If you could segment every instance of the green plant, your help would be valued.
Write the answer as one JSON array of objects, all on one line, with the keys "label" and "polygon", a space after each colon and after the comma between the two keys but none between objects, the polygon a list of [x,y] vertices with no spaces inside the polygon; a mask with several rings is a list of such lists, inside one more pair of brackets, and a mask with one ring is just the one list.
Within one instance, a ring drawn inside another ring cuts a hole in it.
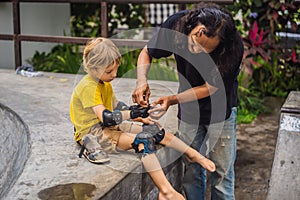
[{"label": "green plant", "polygon": [[79,46],[77,45],[63,44],[64,45],[59,45],[55,46],[47,55],[45,52],[40,53],[36,51],[34,55],[31,60],[27,61],[34,66],[35,70],[40,71],[58,72],[65,73],[70,73],[74,74],[78,73],[79,70],[81,65],[81,61],[82,55],[79,51]]},{"label": "green plant", "polygon": [[[239,29],[244,37],[248,32],[255,19],[259,22],[259,26],[263,27],[267,30],[270,30],[271,35],[275,36],[277,31],[286,31],[288,22],[292,25],[292,30],[296,31],[298,26],[296,22],[299,22],[300,10],[299,6],[300,2],[295,0],[282,0],[278,1],[270,0],[246,0],[242,1],[234,1],[234,4],[225,6],[227,9],[232,11],[233,15],[242,14],[242,29]],[[241,22],[237,17],[237,24],[241,24]]]},{"label": "green plant", "polygon": [[238,122],[241,123],[251,122],[259,113],[266,112],[263,102],[264,97],[269,96],[282,97],[286,97],[291,90],[300,90],[300,64],[298,56],[299,50],[296,43],[290,43],[287,37],[280,37],[278,32],[287,32],[300,33],[298,28],[300,12],[299,3],[294,0],[282,0],[278,1],[268,0],[246,0],[244,1],[234,1],[233,5],[226,6],[227,9],[232,11],[234,16],[242,16],[242,21],[240,17],[236,17],[236,24],[243,38],[245,48],[241,74],[239,77],[239,97]]},{"label": "green plant", "polygon": [[295,90],[299,90],[300,86],[300,69],[291,65],[284,60],[280,61],[277,53],[272,53],[272,62],[266,62],[262,59],[258,59],[259,64],[260,62],[261,67],[256,68],[253,73],[253,77],[250,82],[250,87],[257,92],[259,92],[261,97],[267,96],[286,97],[290,91]]},{"label": "green plant", "polygon": [[168,58],[163,58],[165,59],[153,60],[151,67],[148,74],[148,79],[157,80],[176,81],[178,81],[178,77],[176,72],[175,69],[170,66],[169,62],[174,62],[172,59]]},{"label": "green plant", "polygon": [[100,6],[99,4],[89,3],[71,3],[71,16],[70,23],[72,36],[85,37],[95,37],[101,34],[101,19]]},{"label": "green plant", "polygon": [[[178,79],[177,74],[173,68],[171,67],[170,62],[175,62],[173,59],[169,58],[164,58],[160,59],[153,59],[150,70],[149,69],[148,75],[148,79],[153,80],[177,81]],[[127,53],[123,55],[122,56],[122,62],[119,68],[117,76],[119,77],[128,78],[136,78],[136,69],[137,59],[139,54],[141,50],[137,49],[139,50],[131,51],[126,51]]]},{"label": "green plant", "polygon": [[[290,52],[290,48],[287,44],[288,42],[287,38],[279,37],[277,33],[282,32],[289,32],[300,33],[298,28],[300,12],[299,6],[300,2],[293,0],[283,0],[279,1],[267,0],[253,0],[255,1],[246,0],[244,1],[235,1],[233,5],[226,6],[227,9],[232,10],[234,15],[241,14],[243,19],[237,18],[236,22],[244,40],[245,48],[245,53],[243,63],[243,69],[251,75],[254,67],[260,67],[260,63],[256,61],[263,59],[266,62],[272,63],[271,56],[275,51],[280,59],[286,59],[285,53]],[[280,48],[276,48],[278,44]],[[295,43],[291,45],[296,45]]]},{"label": "green plant", "polygon": [[[97,37],[101,35],[101,8],[99,4],[89,3],[71,3],[71,27],[73,36],[88,37]],[[130,4],[108,4],[108,20],[109,18],[108,27],[108,35],[111,36],[115,34],[117,29],[120,25],[125,26],[129,29],[139,28],[143,26],[144,22],[144,9],[142,4],[134,4],[128,3]]]},{"label": "green plant", "polygon": [[263,27],[259,30],[258,24],[256,20],[255,20],[252,25],[250,30],[248,36],[244,37],[243,40],[245,49],[244,50],[244,58],[242,62],[243,68],[248,74],[252,75],[253,69],[255,67],[260,67],[261,65],[257,60],[258,57],[262,59],[266,62],[270,61],[271,58],[270,55],[272,51],[276,51],[277,49],[273,40],[268,37],[269,36],[269,32],[264,31]]},{"label": "green plant", "polygon": [[242,72],[239,76],[238,78],[239,82],[238,91],[238,97],[239,101],[237,117],[237,122],[238,124],[243,123],[250,123],[256,118],[258,114],[263,113],[267,111],[267,109],[264,105],[264,99],[260,97],[260,94],[252,89],[248,82],[244,82],[245,76],[247,76],[248,75]]}]

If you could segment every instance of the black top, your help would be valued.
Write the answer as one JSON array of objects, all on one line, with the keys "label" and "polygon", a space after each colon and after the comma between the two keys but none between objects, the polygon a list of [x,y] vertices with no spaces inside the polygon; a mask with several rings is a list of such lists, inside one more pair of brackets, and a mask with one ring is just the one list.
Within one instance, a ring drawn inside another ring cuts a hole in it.
[{"label": "black top", "polygon": [[[170,57],[173,53],[176,60],[179,79],[179,86],[178,93],[182,92],[193,87],[200,86],[206,82],[213,86],[218,88],[217,92],[208,97],[187,103],[182,103],[178,105],[178,118],[190,124],[208,124],[223,121],[229,117],[231,112],[231,108],[237,106],[237,91],[238,85],[237,78],[240,68],[240,63],[242,58],[243,52],[241,52],[241,57],[239,63],[232,63],[232,70],[221,75],[210,54],[204,53],[200,53],[194,54],[189,51],[187,45],[187,36],[175,31],[175,25],[183,15],[184,16],[187,11],[181,11],[169,17],[161,26],[159,30],[151,39],[147,44],[149,55],[154,58]],[[243,45],[242,40],[239,45]]]}]

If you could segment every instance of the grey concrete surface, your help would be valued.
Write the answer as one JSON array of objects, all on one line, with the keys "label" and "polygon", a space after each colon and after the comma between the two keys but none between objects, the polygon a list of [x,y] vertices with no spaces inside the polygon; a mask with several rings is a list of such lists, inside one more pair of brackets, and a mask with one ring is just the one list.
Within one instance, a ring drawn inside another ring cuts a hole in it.
[{"label": "grey concrete surface", "polygon": [[300,154],[299,156],[300,148],[300,92],[293,91],[289,95],[281,109],[280,123],[279,128],[277,141],[276,148],[272,170],[268,193],[267,198],[269,200],[279,200],[283,199],[296,200],[300,198],[300,176],[299,172],[300,166]]},{"label": "grey concrete surface", "polygon": [[30,147],[29,143],[30,137],[28,127],[18,115],[17,113],[10,109],[6,106],[0,103],[0,136],[1,140],[0,151],[0,187],[0,198],[6,194],[17,179],[22,171],[25,163],[29,154]]},{"label": "grey concrete surface", "polygon": [[[81,76],[68,74],[46,73],[44,71],[44,76],[31,78],[18,75],[12,70],[0,69],[0,102],[16,112],[28,126],[30,134],[30,140],[28,144],[31,148],[25,165],[19,177],[9,191],[3,198],[8,200],[21,199],[50,199],[51,195],[57,197],[53,199],[97,199],[107,194],[115,185],[126,177],[130,176],[134,177],[141,172],[141,166],[138,159],[135,155],[130,153],[119,155],[110,155],[111,159],[110,163],[103,165],[95,165],[90,163],[83,158],[78,158],[79,148],[75,143],[73,139],[73,127],[69,119],[69,102],[72,91],[76,83],[80,80]],[[135,79],[117,79],[112,82],[117,98],[131,105],[131,93],[135,85]],[[149,81],[152,92],[152,98],[177,92],[177,82]],[[170,109],[165,118],[161,119],[162,124],[171,132],[175,131],[177,126],[176,114],[176,107]],[[139,183],[132,182],[128,185],[134,189],[140,189]],[[3,142],[1,144],[10,148],[9,143]],[[175,160],[171,160],[163,165],[168,165]]]}]

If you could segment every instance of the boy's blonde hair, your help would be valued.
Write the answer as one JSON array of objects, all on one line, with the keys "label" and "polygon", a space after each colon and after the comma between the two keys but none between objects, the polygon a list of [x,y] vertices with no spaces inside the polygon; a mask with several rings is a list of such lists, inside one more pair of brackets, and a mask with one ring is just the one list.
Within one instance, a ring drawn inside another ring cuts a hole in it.
[{"label": "boy's blonde hair", "polygon": [[105,38],[99,37],[94,39],[93,39],[87,43],[83,53],[83,62],[84,70],[88,73],[100,75],[104,72],[106,68],[114,64],[119,65],[121,64],[121,55],[118,48],[115,45],[111,40]]}]

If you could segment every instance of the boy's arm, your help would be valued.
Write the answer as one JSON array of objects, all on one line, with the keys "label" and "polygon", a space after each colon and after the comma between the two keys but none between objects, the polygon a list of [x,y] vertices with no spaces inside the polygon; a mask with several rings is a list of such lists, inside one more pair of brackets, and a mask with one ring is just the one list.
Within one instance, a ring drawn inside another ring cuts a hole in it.
[{"label": "boy's arm", "polygon": [[[94,105],[93,110],[97,116],[100,120],[102,123],[103,121],[103,112],[105,112],[107,110],[105,106],[101,104],[96,106],[95,107]],[[125,120],[126,120],[130,119],[130,110],[123,110],[125,111],[120,111],[122,116],[122,121]]]},{"label": "boy's arm", "polygon": [[133,121],[138,122],[140,122],[144,124],[153,124],[154,122],[150,117],[144,118],[139,117],[135,119],[133,119]]},{"label": "boy's arm", "polygon": [[135,107],[134,109],[130,110],[125,110],[121,111],[119,110],[111,111],[107,110],[105,106],[101,104],[96,106],[95,107],[94,105],[93,110],[104,126],[111,126],[119,124],[123,121],[126,120],[131,119],[135,119],[139,117],[145,118],[149,116],[148,112],[149,108]]},{"label": "boy's arm", "polygon": [[125,110],[129,110],[129,106],[122,101],[118,101],[117,99],[116,103],[115,101],[113,106],[114,110],[121,110],[119,111]]},{"label": "boy's arm", "polygon": [[[132,108],[133,107],[130,107],[126,104],[124,102],[120,101],[117,100],[114,105],[114,110],[121,110],[119,111],[128,110]],[[137,117],[139,118],[131,119],[136,122],[140,122],[146,124],[151,124],[154,122],[150,119],[152,118],[146,117],[148,118]]]}]

